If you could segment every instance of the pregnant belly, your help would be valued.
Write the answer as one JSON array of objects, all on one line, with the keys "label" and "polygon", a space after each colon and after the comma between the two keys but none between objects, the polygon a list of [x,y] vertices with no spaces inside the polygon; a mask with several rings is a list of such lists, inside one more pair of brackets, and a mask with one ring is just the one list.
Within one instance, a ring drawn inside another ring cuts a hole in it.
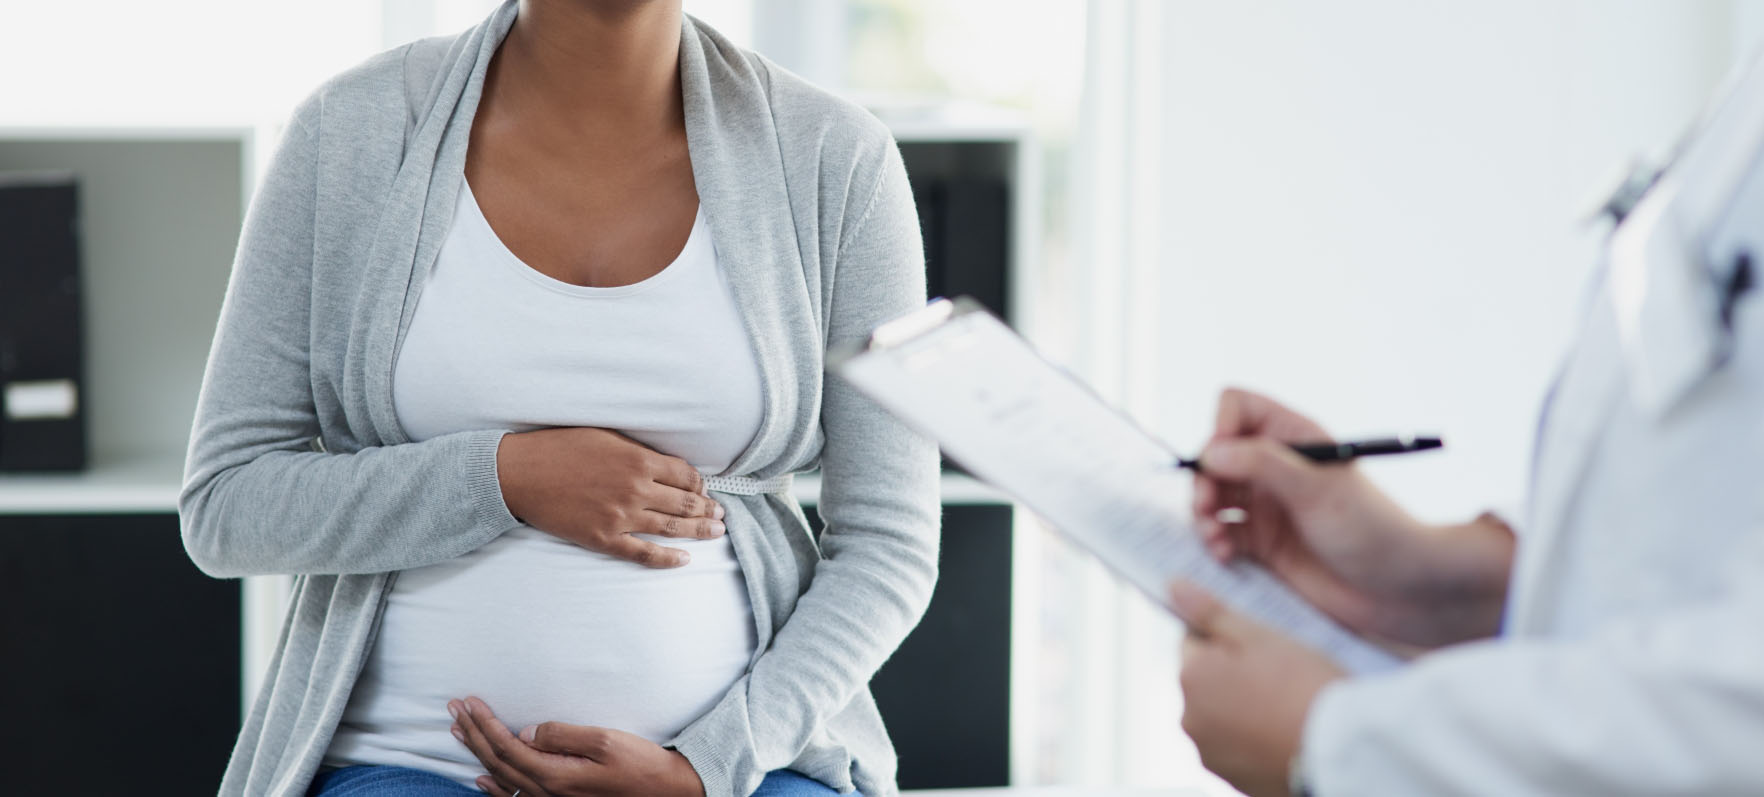
[{"label": "pregnant belly", "polygon": [[743,579],[727,538],[704,541],[656,540],[691,551],[691,564],[674,570],[652,570],[583,549],[524,526],[459,559],[401,573],[390,596],[375,646],[353,693],[331,755],[338,763],[424,764],[404,756],[477,765],[450,734],[446,701],[473,695],[482,698],[513,731],[545,720],[617,728],[663,743],[713,706],[743,673],[756,647],[752,614]]}]

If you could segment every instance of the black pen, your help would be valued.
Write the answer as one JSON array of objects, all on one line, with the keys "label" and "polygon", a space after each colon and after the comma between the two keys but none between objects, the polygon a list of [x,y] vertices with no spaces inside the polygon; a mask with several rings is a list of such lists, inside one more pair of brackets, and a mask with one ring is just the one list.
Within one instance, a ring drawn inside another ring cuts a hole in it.
[{"label": "black pen", "polygon": [[[1289,444],[1291,448],[1301,456],[1314,463],[1333,463],[1348,462],[1361,457],[1408,453],[1443,448],[1443,440],[1436,436],[1404,436],[1358,441],[1336,442],[1300,443]],[[1199,472],[1201,468],[1199,460],[1182,458],[1176,461],[1177,468],[1190,469]]]}]

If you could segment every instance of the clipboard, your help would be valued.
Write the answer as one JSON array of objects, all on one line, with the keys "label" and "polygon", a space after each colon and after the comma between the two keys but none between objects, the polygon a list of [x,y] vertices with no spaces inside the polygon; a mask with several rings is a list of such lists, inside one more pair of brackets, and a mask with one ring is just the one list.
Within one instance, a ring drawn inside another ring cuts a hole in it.
[{"label": "clipboard", "polygon": [[1169,608],[1165,586],[1177,578],[1189,579],[1227,604],[1320,649],[1348,671],[1359,673],[1385,670],[1402,664],[1396,656],[1343,628],[1260,566],[1242,560],[1224,566],[1207,554],[1192,526],[1187,475],[1175,468],[1176,454],[1071,374],[1049,361],[993,314],[968,298],[934,300],[926,307],[877,327],[867,339],[833,349],[828,368],[904,423],[937,442],[951,460],[1023,505],[1161,606]]}]

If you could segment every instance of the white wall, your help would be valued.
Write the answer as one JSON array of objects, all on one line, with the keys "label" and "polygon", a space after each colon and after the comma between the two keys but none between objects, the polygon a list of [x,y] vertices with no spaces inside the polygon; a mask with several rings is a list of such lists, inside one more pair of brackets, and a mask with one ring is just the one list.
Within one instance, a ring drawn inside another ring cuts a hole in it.
[{"label": "white wall", "polygon": [[[418,38],[462,30],[475,24],[500,5],[503,0],[380,0],[383,21],[382,42],[388,48]],[[753,0],[684,0],[683,11],[705,21],[738,44],[750,46],[753,26]]]},{"label": "white wall", "polygon": [[[1077,311],[1059,340],[1076,367],[1179,448],[1196,448],[1210,431],[1216,393],[1228,383],[1261,388],[1313,413],[1340,435],[1439,430],[1450,442],[1444,454],[1368,464],[1375,477],[1426,518],[1453,519],[1522,499],[1537,407],[1570,331],[1601,233],[1581,221],[1631,157],[1669,146],[1708,98],[1738,51],[1759,38],[1764,2],[1715,0],[1381,0],[1186,2],[1091,0],[1088,71],[1071,210],[1079,225],[1069,273],[1051,294]],[[1076,677],[1062,684],[1071,706],[1044,710],[1068,721],[1068,744],[1047,749],[1065,761],[1058,778],[1083,782],[1199,786],[1209,793],[1231,793],[1205,776],[1177,725],[1175,627],[1163,613],[1093,572],[1061,599],[1084,606]]]},{"label": "white wall", "polygon": [[[80,2],[0,0],[0,121],[0,125],[44,127],[97,126],[254,126],[275,130],[301,99],[326,79],[381,50],[421,36],[462,30],[481,19],[500,0],[153,0],[84,0]],[[685,0],[685,10],[706,19],[740,43],[751,38],[751,0]]]},{"label": "white wall", "polygon": [[258,125],[281,120],[318,82],[379,50],[379,5],[358,0],[304,0],[298,3],[263,0],[87,0],[83,2],[41,2],[3,0],[0,9],[0,125],[62,126],[81,125]]},{"label": "white wall", "polygon": [[1166,20],[1164,206],[1169,223],[1161,235],[1158,374],[1162,431],[1179,444],[1198,444],[1208,432],[1214,394],[1227,383],[1266,389],[1311,412],[1338,434],[1438,430],[1449,440],[1447,454],[1373,465],[1380,480],[1429,517],[1454,518],[1521,497],[1537,405],[1568,335],[1599,236],[1580,219],[1630,156],[1667,146],[1693,117],[1729,64],[1731,4],[1712,0],[1483,0],[1478,3],[1354,0],[1320,3],[1267,1],[1171,5]]}]

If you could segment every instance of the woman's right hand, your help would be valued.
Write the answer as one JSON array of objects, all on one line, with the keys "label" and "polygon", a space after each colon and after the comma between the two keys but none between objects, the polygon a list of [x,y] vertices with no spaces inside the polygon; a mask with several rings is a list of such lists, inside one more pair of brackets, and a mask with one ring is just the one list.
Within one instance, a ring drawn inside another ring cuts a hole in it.
[{"label": "woman's right hand", "polygon": [[711,539],[725,534],[723,507],[708,497],[703,476],[686,461],[657,452],[613,431],[595,428],[564,427],[504,435],[497,454],[497,469],[504,501],[511,514],[530,526],[585,548],[654,568],[674,568],[688,563],[687,551],[658,545],[634,535],[645,534],[687,539]]},{"label": "woman's right hand", "polygon": [[1202,455],[1193,498],[1197,527],[1210,552],[1222,562],[1241,555],[1269,568],[1313,604],[1358,633],[1410,646],[1433,647],[1494,633],[1504,606],[1513,546],[1512,532],[1490,515],[1459,526],[1437,527],[1419,523],[1351,464],[1319,465],[1300,458],[1287,444],[1331,440],[1318,424],[1262,395],[1229,389],[1221,396],[1214,436]]}]

